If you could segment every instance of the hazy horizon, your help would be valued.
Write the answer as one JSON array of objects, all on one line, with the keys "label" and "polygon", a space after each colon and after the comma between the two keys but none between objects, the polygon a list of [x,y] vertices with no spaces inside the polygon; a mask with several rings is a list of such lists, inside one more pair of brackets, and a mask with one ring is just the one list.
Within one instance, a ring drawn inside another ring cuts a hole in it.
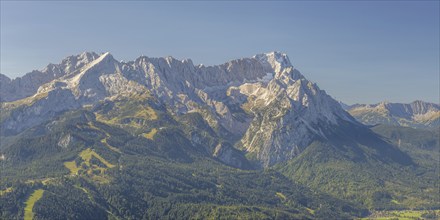
[{"label": "hazy horizon", "polygon": [[1,1],[1,73],[14,78],[37,69],[41,70],[49,63],[58,63],[65,57],[87,51],[101,52],[108,51],[118,60],[130,61],[142,55],[153,57],[173,56],[178,59],[190,58],[195,64],[216,65],[235,59],[272,51],[281,51],[288,55],[294,67],[301,71],[305,77],[316,83],[332,97],[347,104],[362,103],[371,104],[383,101],[408,103],[417,100],[439,103],[439,21],[438,2],[236,2],[11,2]]}]

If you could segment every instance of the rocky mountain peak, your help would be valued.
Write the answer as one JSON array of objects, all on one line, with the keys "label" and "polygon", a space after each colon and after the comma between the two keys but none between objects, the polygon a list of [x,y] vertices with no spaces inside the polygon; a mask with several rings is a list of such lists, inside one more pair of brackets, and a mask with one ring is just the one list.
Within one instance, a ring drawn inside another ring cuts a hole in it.
[{"label": "rocky mountain peak", "polygon": [[377,104],[359,104],[348,107],[348,111],[357,119],[366,124],[383,124],[396,125],[409,126],[419,128],[430,128],[440,126],[440,107],[438,104],[430,103],[418,100],[407,104],[401,103],[381,102]]},{"label": "rocky mountain peak", "polygon": [[[341,121],[359,126],[357,122],[341,108],[339,104],[316,85],[308,80],[297,70],[292,65],[287,55],[279,52],[273,52],[255,55],[254,57],[233,60],[220,65],[208,66],[194,66],[191,60],[178,60],[172,57],[154,58],[142,56],[131,62],[117,62],[109,52],[98,55],[94,53],[84,53],[66,58],[60,65],[50,65],[49,69],[60,71],[61,77],[53,78],[40,87],[38,98],[52,91],[64,91],[60,93],[76,103],[71,108],[88,104],[95,104],[105,99],[124,94],[148,92],[164,105],[171,114],[182,115],[193,112],[198,112],[214,130],[220,131],[226,138],[235,137],[236,147],[256,155],[256,159],[266,167],[294,157],[317,138],[326,139],[329,134],[326,129],[339,126]],[[57,96],[48,96],[50,98],[43,103],[49,106],[59,103],[50,97],[61,98]]]},{"label": "rocky mountain peak", "polygon": [[70,73],[90,63],[99,57],[99,55],[94,52],[84,52],[78,55],[70,56],[62,60],[60,64],[58,65],[60,69],[64,70],[65,73]]},{"label": "rocky mountain peak", "polygon": [[92,62],[100,56],[93,52],[83,52],[82,54],[70,56],[64,59],[58,64],[50,64],[41,70],[35,70],[26,74],[22,77],[18,77],[12,80],[8,80],[4,77],[2,77],[0,92],[0,101],[13,101],[34,95],[38,90],[38,88],[44,84],[60,78],[64,76],[68,75]]},{"label": "rocky mountain peak", "polygon": [[258,54],[253,57],[254,58],[258,60],[266,67],[266,66],[270,66],[275,72],[279,72],[283,69],[287,67],[291,67],[292,66],[289,59],[287,55],[283,53],[275,51],[267,53],[259,54]]}]

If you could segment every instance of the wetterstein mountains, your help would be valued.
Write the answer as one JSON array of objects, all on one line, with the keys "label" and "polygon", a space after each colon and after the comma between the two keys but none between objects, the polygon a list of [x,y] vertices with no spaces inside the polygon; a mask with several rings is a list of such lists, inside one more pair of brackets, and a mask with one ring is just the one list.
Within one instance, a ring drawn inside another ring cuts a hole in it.
[{"label": "wetterstein mountains", "polygon": [[[134,94],[149,94],[172,115],[182,115],[193,112],[198,112],[204,117],[211,128],[217,130],[221,137],[235,137],[226,141],[254,156],[262,165],[267,166],[293,158],[314,141],[332,138],[334,132],[340,129],[366,129],[340,107],[338,103],[306,78],[293,67],[285,54],[274,52],[266,54],[262,54],[249,58],[234,60],[219,66],[206,67],[201,65],[195,67],[191,60],[180,61],[171,57],[161,58],[141,57],[132,62],[125,63],[117,62],[109,52],[99,55],[92,53],[84,53],[78,56],[65,59],[58,65],[50,65],[41,72],[33,72],[20,79],[2,82],[2,97],[9,101],[17,101],[3,104],[2,131],[6,134],[16,134],[26,129],[48,120],[58,113],[68,110],[77,109],[89,104],[97,105],[101,102],[120,96],[130,96]],[[30,102],[26,106],[16,108],[23,102]],[[191,142],[199,142],[198,137],[192,137]],[[15,99],[28,97],[19,102]],[[390,151],[396,150],[389,146]]]},{"label": "wetterstein mountains", "polygon": [[397,103],[383,102],[373,105],[357,104],[350,106],[345,106],[346,110],[357,119],[363,123],[370,125],[380,124],[399,125],[409,127],[430,129],[432,128],[437,129],[440,125],[440,106],[437,104],[420,101],[416,101],[407,104]]},{"label": "wetterstein mountains", "polygon": [[[143,218],[163,216],[174,217],[215,217],[216,213],[206,212],[214,207],[224,207],[216,214],[245,215],[252,213],[261,218],[278,216],[304,218],[318,218],[327,214],[342,217],[364,215],[364,208],[382,208],[437,207],[434,158],[423,164],[418,161],[420,154],[429,154],[438,148],[438,141],[433,136],[425,135],[423,140],[430,143],[427,148],[414,154],[417,143],[408,142],[405,149],[384,134],[393,128],[372,129],[360,123],[342,108],[339,103],[295,69],[286,55],[278,51],[230,61],[216,66],[194,65],[191,60],[178,60],[171,57],[161,58],[140,57],[131,62],[119,62],[110,54],[85,53],[64,59],[60,64],[51,64],[41,71],[34,71],[14,80],[0,74],[1,125],[1,138],[0,149],[5,158],[2,162],[6,166],[1,190],[12,189],[4,195],[14,195],[14,189],[23,191],[41,188],[54,194],[70,184],[82,191],[90,204],[70,210],[57,210],[53,217],[71,217],[80,210],[98,208],[103,216]],[[256,192],[243,192],[241,200],[233,189],[241,187],[269,191],[258,195],[266,197],[261,202],[243,198]],[[25,215],[18,206],[10,206],[4,217]],[[151,180],[158,177],[152,169],[163,170],[165,186]],[[46,193],[40,204],[52,205],[56,198]],[[137,204],[138,208],[121,203],[121,198]],[[241,173],[249,175],[244,183],[239,182]],[[125,184],[131,184],[127,192],[119,192]],[[38,215],[48,218],[48,213],[41,211]],[[185,193],[203,192],[195,197]],[[189,212],[184,212],[188,207],[186,203],[193,204]],[[416,175],[423,183],[413,180]],[[12,186],[18,181],[24,185]],[[22,192],[23,201],[28,194]],[[244,211],[238,207],[252,208]],[[206,201],[213,201],[206,206]]]}]

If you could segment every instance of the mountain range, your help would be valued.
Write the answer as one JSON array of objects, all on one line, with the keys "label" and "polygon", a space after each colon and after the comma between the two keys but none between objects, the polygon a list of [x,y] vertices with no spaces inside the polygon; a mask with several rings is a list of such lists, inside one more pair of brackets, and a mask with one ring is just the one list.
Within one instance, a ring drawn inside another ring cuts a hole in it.
[{"label": "mountain range", "polygon": [[[35,208],[35,216],[43,218],[154,218],[167,216],[171,218],[203,218],[219,216],[247,216],[251,218],[319,218],[331,216],[335,218],[352,218],[366,215],[368,209],[438,207],[438,179],[436,166],[439,142],[433,131],[405,130],[398,126],[368,126],[361,123],[375,124],[396,120],[392,125],[405,125],[400,118],[428,126],[438,126],[438,105],[416,102],[410,105],[390,104],[350,106],[347,111],[334,99],[294,68],[287,55],[279,52],[264,53],[214,66],[194,65],[190,59],[178,60],[172,57],[154,58],[143,56],[128,62],[117,61],[110,53],[85,52],[62,60],[60,64],[50,64],[41,71],[34,71],[13,80],[0,74],[0,99],[1,103],[0,124],[0,149],[4,170],[2,174],[0,201],[5,209],[0,216],[6,218],[24,216],[31,192],[45,192]],[[64,210],[57,207],[63,196],[71,199],[63,204],[73,208]],[[418,136],[418,141],[402,138],[409,135]],[[379,114],[377,109],[386,109],[390,113]],[[391,133],[406,134],[397,139]]]},{"label": "mountain range", "polygon": [[393,125],[397,125],[409,127],[431,129],[440,127],[440,106],[437,104],[425,102],[419,100],[408,104],[396,103],[382,102],[377,104],[369,105],[364,104],[346,105],[343,106],[350,114],[361,122],[368,125],[382,124]]}]

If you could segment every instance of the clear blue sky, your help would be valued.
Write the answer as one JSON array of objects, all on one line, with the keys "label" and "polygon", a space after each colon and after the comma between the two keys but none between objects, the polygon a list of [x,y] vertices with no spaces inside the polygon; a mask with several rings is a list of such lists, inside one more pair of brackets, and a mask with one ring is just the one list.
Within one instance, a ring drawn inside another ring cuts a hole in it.
[{"label": "clear blue sky", "polygon": [[191,58],[195,64],[202,63],[206,65],[219,64],[232,59],[251,56],[258,53],[277,50],[288,54],[294,66],[333,97],[347,103],[373,103],[385,100],[396,102],[408,102],[418,99],[439,103],[439,1],[404,1],[324,2],[285,1],[275,2],[235,2],[231,1],[209,2],[161,2],[119,1],[71,2],[63,1],[23,2],[1,1],[1,73],[14,77],[20,76],[34,69],[42,69],[49,63],[59,63],[64,57],[85,51],[110,52],[119,60],[132,60],[141,55],[153,57],[171,55],[177,58]]}]

